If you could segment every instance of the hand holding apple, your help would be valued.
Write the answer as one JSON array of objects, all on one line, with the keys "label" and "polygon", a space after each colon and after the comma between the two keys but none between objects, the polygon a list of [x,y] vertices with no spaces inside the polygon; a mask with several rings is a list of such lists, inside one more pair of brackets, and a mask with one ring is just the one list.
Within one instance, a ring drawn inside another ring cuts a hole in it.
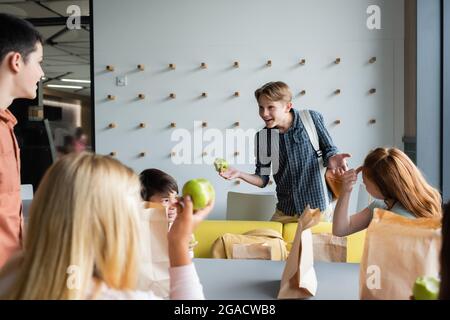
[{"label": "hand holding apple", "polygon": [[236,179],[240,177],[240,171],[234,168],[230,167],[228,169],[222,172],[219,172],[219,175],[224,178],[228,180],[232,180]]},{"label": "hand holding apple", "polygon": [[185,198],[188,194],[191,198],[193,203],[193,209],[196,210],[203,209],[211,202],[215,199],[215,191],[212,185],[208,180],[204,179],[191,179],[183,186],[182,193]]},{"label": "hand holding apple", "polygon": [[192,239],[192,235],[195,229],[201,221],[205,219],[212,210],[214,206],[214,198],[209,202],[207,206],[194,212],[194,204],[190,195],[186,195],[180,202],[180,210],[175,219],[168,234],[169,242],[169,246],[173,241],[177,244],[188,247]]},{"label": "hand holding apple", "polygon": [[169,255],[170,263],[171,267],[187,265],[191,263],[191,258],[189,253],[189,249],[192,239],[192,234],[201,221],[205,219],[211,211],[214,205],[214,199],[211,200],[207,206],[194,212],[194,205],[191,196],[187,195],[180,201],[179,206],[180,210],[168,233]]}]

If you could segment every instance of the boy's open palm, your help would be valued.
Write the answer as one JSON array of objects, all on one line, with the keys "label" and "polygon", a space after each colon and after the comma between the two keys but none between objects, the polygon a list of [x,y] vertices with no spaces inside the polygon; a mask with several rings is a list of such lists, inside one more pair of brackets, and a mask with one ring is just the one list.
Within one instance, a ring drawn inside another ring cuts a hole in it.
[{"label": "boy's open palm", "polygon": [[222,172],[219,172],[219,175],[224,178],[228,180],[232,180],[238,178],[240,171],[234,168],[230,167],[228,169]]}]

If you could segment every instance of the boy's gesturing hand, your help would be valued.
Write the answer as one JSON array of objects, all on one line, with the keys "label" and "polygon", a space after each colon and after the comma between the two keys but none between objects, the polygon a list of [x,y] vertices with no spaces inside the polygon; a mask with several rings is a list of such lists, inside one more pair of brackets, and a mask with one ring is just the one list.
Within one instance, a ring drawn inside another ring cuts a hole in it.
[{"label": "boy's gesturing hand", "polygon": [[343,153],[345,154],[337,154],[329,158],[328,163],[328,169],[332,170],[333,174],[340,175],[341,175],[348,170],[346,159],[351,157],[351,155],[347,153]]},{"label": "boy's gesturing hand", "polygon": [[350,193],[352,190],[355,183],[356,183],[358,174],[362,171],[362,167],[360,167],[355,170],[356,169],[351,169],[343,173],[341,177],[342,181],[342,192],[345,192]]},{"label": "boy's gesturing hand", "polygon": [[240,172],[240,171],[234,168],[230,167],[228,169],[222,172],[219,172],[219,175],[224,178],[228,180],[231,180],[239,178]]}]

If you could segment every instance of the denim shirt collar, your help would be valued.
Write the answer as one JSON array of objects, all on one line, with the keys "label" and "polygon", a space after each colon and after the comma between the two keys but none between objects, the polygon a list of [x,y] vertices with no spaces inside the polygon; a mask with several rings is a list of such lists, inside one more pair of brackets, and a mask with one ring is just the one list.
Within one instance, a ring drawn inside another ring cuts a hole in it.
[{"label": "denim shirt collar", "polygon": [[301,142],[303,140],[302,136],[302,132],[304,129],[304,127],[299,114],[299,111],[293,108],[292,107],[291,111],[293,114],[294,119],[293,120],[292,126],[288,130],[286,133],[292,135],[293,139],[297,143]]}]

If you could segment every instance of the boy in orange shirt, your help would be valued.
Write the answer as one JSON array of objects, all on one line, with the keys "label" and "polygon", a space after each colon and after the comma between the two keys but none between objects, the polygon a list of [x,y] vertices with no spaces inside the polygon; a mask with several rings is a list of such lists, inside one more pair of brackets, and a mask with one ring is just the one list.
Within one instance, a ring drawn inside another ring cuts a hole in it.
[{"label": "boy in orange shirt", "polygon": [[37,84],[44,75],[41,66],[43,56],[42,39],[36,29],[28,22],[7,14],[0,14],[0,270],[6,262],[22,245],[22,234],[23,222],[20,191],[20,152],[13,129],[17,121],[11,112],[7,109],[16,98],[25,98],[32,99],[36,97]]}]

